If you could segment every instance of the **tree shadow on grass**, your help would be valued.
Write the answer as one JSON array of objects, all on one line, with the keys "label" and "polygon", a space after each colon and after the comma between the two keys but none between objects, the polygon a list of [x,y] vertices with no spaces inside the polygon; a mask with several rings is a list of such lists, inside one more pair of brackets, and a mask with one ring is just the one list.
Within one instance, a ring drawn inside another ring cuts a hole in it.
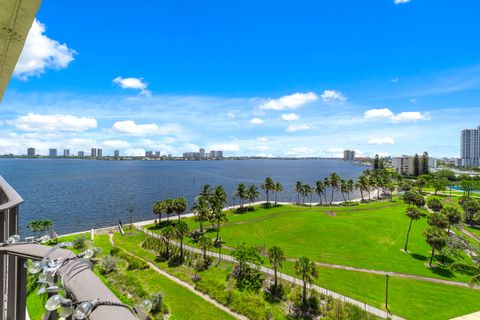
[{"label": "tree shadow on grass", "polygon": [[444,266],[437,266],[439,265],[432,267],[431,270],[434,273],[443,277],[451,278],[455,277],[454,276],[453,272],[446,267]]},{"label": "tree shadow on grass", "polygon": [[410,254],[414,259],[422,261],[426,261],[428,258],[426,256],[415,253],[412,253]]}]

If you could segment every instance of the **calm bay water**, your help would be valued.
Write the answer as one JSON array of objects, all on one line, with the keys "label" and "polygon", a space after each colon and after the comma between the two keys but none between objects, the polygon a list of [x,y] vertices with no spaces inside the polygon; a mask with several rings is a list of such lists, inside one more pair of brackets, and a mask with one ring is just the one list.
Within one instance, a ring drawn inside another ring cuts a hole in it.
[{"label": "calm bay water", "polygon": [[[54,223],[54,229],[61,234],[114,225],[120,219],[125,223],[129,221],[128,207],[134,207],[133,220],[138,221],[156,218],[151,211],[152,203],[165,198],[181,196],[186,197],[190,206],[203,184],[223,185],[228,194],[232,195],[237,185],[242,182],[247,185],[256,184],[259,188],[265,177],[269,176],[283,184],[285,191],[278,196],[279,201],[295,201],[297,195],[293,190],[296,180],[313,185],[317,179],[322,179],[332,172],[336,172],[345,179],[356,179],[366,167],[335,160],[247,160],[225,161],[99,161],[72,159],[0,159],[0,173],[17,191],[25,200],[20,209],[20,226],[22,234],[28,233],[25,227],[30,220],[51,219]],[[259,189],[262,200],[266,195]],[[336,200],[340,200],[342,195],[336,194]]]}]

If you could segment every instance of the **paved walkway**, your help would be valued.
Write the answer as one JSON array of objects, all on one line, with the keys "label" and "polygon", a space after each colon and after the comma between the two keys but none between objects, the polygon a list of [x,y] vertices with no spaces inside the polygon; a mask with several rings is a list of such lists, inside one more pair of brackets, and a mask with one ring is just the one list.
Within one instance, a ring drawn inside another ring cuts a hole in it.
[{"label": "paved walkway", "polygon": [[[233,311],[228,308],[222,304],[213,299],[209,296],[195,289],[193,286],[186,282],[179,279],[159,268],[154,264],[149,261],[142,258],[128,251],[124,250],[124,252],[141,260],[148,264],[150,268],[163,276],[185,288],[189,290],[206,301],[220,309],[226,312],[232,316],[237,319],[244,320],[248,320],[248,318]],[[113,234],[109,234],[109,239],[112,245],[115,246],[114,240],[113,238]]]},{"label": "paved walkway", "polygon": [[[399,320],[403,320],[403,318],[390,314],[383,310],[343,295],[315,285],[311,285],[310,288],[320,293],[333,298],[356,306],[370,313],[385,319]],[[279,272],[278,273],[278,277],[283,280],[299,286],[303,286],[303,281],[289,275]],[[214,258],[234,263],[235,259],[231,256],[210,251],[207,251],[207,255]],[[136,224],[133,225],[140,231],[150,236],[159,239],[163,238],[158,234],[154,233]],[[185,250],[199,254],[203,254],[203,250],[193,247],[184,244],[184,250]],[[273,277],[274,273],[274,270],[263,266],[259,270]],[[179,242],[171,241],[172,244],[179,246]]]}]

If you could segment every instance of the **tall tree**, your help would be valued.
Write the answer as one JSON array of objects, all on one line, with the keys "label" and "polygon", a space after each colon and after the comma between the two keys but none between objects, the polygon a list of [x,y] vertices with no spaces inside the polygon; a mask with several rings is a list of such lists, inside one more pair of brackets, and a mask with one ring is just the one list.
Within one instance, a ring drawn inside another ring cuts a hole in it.
[{"label": "tall tree", "polygon": [[267,204],[269,204],[269,193],[272,189],[273,190],[274,183],[271,177],[267,177],[264,182],[263,184],[262,182],[261,188],[266,191]]},{"label": "tall tree", "polygon": [[274,286],[276,290],[278,287],[278,281],[277,274],[278,268],[282,268],[283,267],[283,263],[286,259],[285,255],[283,251],[280,247],[276,246],[272,246],[274,247],[269,248],[267,254],[271,265],[274,271]]},{"label": "tall tree", "polygon": [[341,178],[340,177],[337,173],[333,172],[332,174],[331,172],[329,179],[330,183],[331,193],[330,206],[333,202],[334,193],[339,187]]},{"label": "tall tree", "polygon": [[203,228],[203,224],[208,220],[211,213],[211,212],[208,199],[207,199],[203,196],[198,196],[195,200],[195,202],[192,208],[195,214],[195,218],[199,223],[200,229],[200,233],[203,234],[204,232]]},{"label": "tall tree", "polygon": [[297,194],[297,204],[300,204],[300,196],[303,192],[303,183],[301,181],[297,181],[295,185],[295,189],[294,189]]},{"label": "tall tree", "polygon": [[431,247],[432,248],[431,255],[429,263],[430,268],[432,265],[434,254],[436,250],[439,251],[447,244],[447,236],[444,230],[441,229],[437,227],[433,226],[425,230],[424,233],[427,242]]},{"label": "tall tree", "polygon": [[178,220],[180,220],[180,217],[182,213],[184,213],[188,206],[187,200],[183,197],[179,197],[175,199],[173,204],[174,206],[174,210],[178,217]]},{"label": "tall tree", "polygon": [[380,161],[379,156],[380,155],[376,154],[374,160],[373,168],[374,170],[378,170],[380,167]]},{"label": "tall tree", "polygon": [[[358,182],[360,187],[359,188],[362,194],[362,199],[363,201],[363,192],[365,192],[369,193],[368,194],[369,199],[370,201],[370,182],[367,176],[363,174],[359,177],[359,181]],[[362,193],[362,189],[363,191]]]},{"label": "tall tree", "polygon": [[203,257],[205,262],[207,259],[207,251],[212,245],[212,239],[204,235],[203,235],[199,238],[198,242],[198,246],[199,245],[203,252]]},{"label": "tall tree", "polygon": [[240,199],[240,208],[243,208],[243,203],[248,197],[248,191],[246,187],[243,183],[239,184],[234,195]]},{"label": "tall tree", "polygon": [[189,230],[189,226],[187,223],[183,221],[180,221],[176,223],[175,228],[176,238],[179,240],[180,244],[180,257],[183,258],[183,242],[186,235],[188,234]]},{"label": "tall tree", "polygon": [[448,221],[448,234],[450,234],[450,230],[452,225],[455,225],[461,222],[462,218],[462,214],[456,207],[450,206],[446,206],[442,209],[442,213],[447,217]]},{"label": "tall tree", "polygon": [[[223,210],[227,203],[227,194],[222,186],[217,186],[213,194],[211,204],[213,220],[216,224],[216,238],[215,242],[218,243],[219,240],[220,224],[224,222],[228,221],[226,212]],[[258,197],[258,191],[257,194]]]},{"label": "tall tree", "polygon": [[429,174],[429,157],[427,152],[424,152],[422,156],[421,163],[421,174]]},{"label": "tall tree", "polygon": [[347,181],[342,179],[340,182],[340,191],[342,195],[344,202],[347,202],[345,196],[346,193],[348,193],[348,186]]},{"label": "tall tree", "polygon": [[312,200],[313,190],[311,186],[307,184],[304,184],[302,188],[302,195],[310,200],[310,208],[312,205]]},{"label": "tall tree", "polygon": [[322,180],[318,180],[315,185],[315,192],[318,194],[319,198],[319,204],[322,205],[322,196],[324,196],[325,192],[325,186],[323,181]]},{"label": "tall tree", "polygon": [[415,154],[414,159],[414,176],[417,177],[419,176],[421,171],[420,170],[420,162],[418,154]]},{"label": "tall tree", "polygon": [[166,212],[166,206],[164,201],[159,201],[155,202],[152,209],[153,213],[159,216],[159,221],[161,221],[162,215],[162,214]]},{"label": "tall tree", "polygon": [[408,207],[406,213],[406,214],[410,219],[409,225],[407,233],[405,246],[404,248],[405,252],[408,252],[408,248],[409,234],[411,230],[413,220],[419,220],[421,216],[421,214],[420,210],[415,207]]},{"label": "tall tree", "polygon": [[303,256],[298,259],[295,263],[294,267],[296,274],[302,278],[303,282],[302,301],[305,307],[307,300],[307,284],[311,285],[316,278],[318,278],[318,269],[314,262],[307,257]]},{"label": "tall tree", "polygon": [[355,182],[351,179],[350,178],[347,182],[347,197],[349,202],[351,201],[350,196],[350,194],[354,192],[355,188]]},{"label": "tall tree", "polygon": [[275,194],[275,205],[277,205],[277,199],[278,193],[280,193],[284,191],[283,186],[280,182],[276,182],[278,183],[275,183],[275,188],[274,186]]},{"label": "tall tree", "polygon": [[165,242],[166,248],[166,255],[169,256],[170,256],[170,242],[172,238],[176,237],[177,233],[177,231],[173,226],[169,225],[164,228],[160,230],[160,233],[163,238]]},{"label": "tall tree", "polygon": [[251,204],[253,205],[255,202],[259,197],[259,193],[257,188],[256,185],[251,185],[248,190],[248,196]]}]

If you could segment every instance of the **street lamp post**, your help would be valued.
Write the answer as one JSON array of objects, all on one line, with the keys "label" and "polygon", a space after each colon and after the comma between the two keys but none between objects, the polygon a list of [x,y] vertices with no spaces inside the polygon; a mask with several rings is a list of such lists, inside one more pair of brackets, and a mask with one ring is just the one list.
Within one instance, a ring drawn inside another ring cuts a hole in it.
[{"label": "street lamp post", "polygon": [[388,313],[390,313],[389,309],[388,308],[388,302],[389,280],[389,275],[387,272],[385,276],[386,282],[386,292],[385,303],[385,307]]}]

